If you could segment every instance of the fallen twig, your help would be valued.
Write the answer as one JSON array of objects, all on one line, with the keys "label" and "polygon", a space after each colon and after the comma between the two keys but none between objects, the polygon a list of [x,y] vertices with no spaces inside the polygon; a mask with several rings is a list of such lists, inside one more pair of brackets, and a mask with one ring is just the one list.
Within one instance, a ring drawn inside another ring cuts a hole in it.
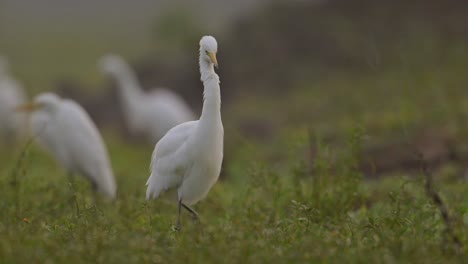
[{"label": "fallen twig", "polygon": [[450,215],[448,209],[446,205],[441,198],[439,194],[435,191],[434,187],[432,174],[430,170],[427,162],[424,158],[423,153],[416,151],[417,160],[419,161],[423,175],[424,175],[426,180],[425,185],[426,194],[438,208],[439,210],[445,225],[445,234],[449,239],[456,247],[457,253],[461,252],[463,246],[461,241],[455,232],[452,224],[453,220]]}]

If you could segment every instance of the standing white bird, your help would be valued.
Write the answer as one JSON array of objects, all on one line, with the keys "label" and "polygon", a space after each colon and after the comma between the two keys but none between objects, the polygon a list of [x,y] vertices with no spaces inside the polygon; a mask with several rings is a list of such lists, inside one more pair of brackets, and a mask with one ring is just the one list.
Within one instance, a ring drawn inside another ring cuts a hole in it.
[{"label": "standing white bird", "polygon": [[127,127],[132,134],[142,135],[150,142],[154,144],[167,133],[170,129],[179,124],[195,119],[193,113],[183,99],[175,93],[167,89],[160,88],[147,92],[143,91],[134,73],[128,64],[120,57],[116,55],[107,55],[100,59],[99,64],[102,71],[112,77],[116,82],[118,87],[120,100],[122,104],[125,121]]},{"label": "standing white bird", "polygon": [[54,94],[50,93],[44,93],[37,96],[32,103],[19,106],[16,110],[32,112],[31,123],[33,135],[41,146],[51,153],[58,163],[67,169],[69,174],[79,174],[89,180],[94,190],[104,194],[110,198],[115,198],[117,188],[108,156],[107,151],[102,138],[97,128],[83,108],[73,101],[61,98]]},{"label": "standing white bird", "polygon": [[24,135],[26,128],[26,120],[25,115],[17,114],[14,110],[17,105],[24,103],[26,99],[24,91],[19,82],[12,78],[8,71],[8,64],[5,58],[0,57],[0,136],[3,142],[12,142]]},{"label": "standing white bird", "polygon": [[180,228],[180,219],[181,207],[187,209],[196,219],[199,215],[189,207],[205,197],[219,177],[223,156],[223,141],[224,133],[220,111],[221,101],[219,81],[219,76],[215,73],[214,68],[217,64],[216,56],[217,50],[217,41],[211,36],[204,36],[200,42],[200,53],[199,62],[201,77],[204,87],[204,99],[202,112],[200,120],[183,123],[173,128],[156,144],[151,161],[151,174],[147,182],[146,199],[157,198],[161,192],[173,187],[177,187],[178,197],[178,215],[176,228]]}]

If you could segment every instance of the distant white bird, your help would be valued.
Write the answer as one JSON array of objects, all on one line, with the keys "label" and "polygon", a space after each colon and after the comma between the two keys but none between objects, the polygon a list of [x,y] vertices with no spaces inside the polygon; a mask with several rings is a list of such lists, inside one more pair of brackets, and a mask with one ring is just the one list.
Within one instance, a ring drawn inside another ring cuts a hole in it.
[{"label": "distant white bird", "polygon": [[5,58],[0,57],[0,140],[8,143],[16,140],[24,135],[26,128],[26,119],[25,115],[19,114],[14,111],[16,106],[25,102],[26,98],[24,91],[20,83],[11,77],[8,71],[8,64]]},{"label": "distant white bird", "polygon": [[219,79],[213,68],[217,65],[216,55],[217,51],[217,41],[211,36],[204,36],[200,42],[200,55],[199,60],[201,79],[204,85],[204,99],[202,113],[199,120],[183,123],[173,128],[157,143],[152,156],[151,167],[151,174],[147,182],[146,199],[157,198],[161,192],[173,187],[178,187],[178,212],[177,227],[180,228],[180,219],[181,207],[187,209],[196,219],[199,215],[189,207],[205,197],[219,177],[223,156],[223,138],[224,134],[220,109],[221,101]]},{"label": "distant white bird", "polygon": [[44,93],[37,96],[32,103],[19,106],[16,110],[32,112],[31,123],[33,135],[41,146],[51,153],[58,163],[67,169],[70,174],[79,174],[83,176],[92,183],[93,189],[111,198],[115,198],[116,194],[116,185],[105,145],[97,128],[83,108],[73,101],[59,98],[57,95],[50,93]]},{"label": "distant white bird", "polygon": [[116,82],[118,87],[120,100],[122,104],[125,121],[129,131],[133,134],[143,135],[150,143],[155,143],[167,133],[170,129],[179,124],[195,119],[195,116],[183,99],[175,93],[167,89],[158,88],[148,92],[143,91],[134,73],[128,64],[120,57],[116,55],[107,55],[100,59],[99,64],[102,71],[112,77]]}]

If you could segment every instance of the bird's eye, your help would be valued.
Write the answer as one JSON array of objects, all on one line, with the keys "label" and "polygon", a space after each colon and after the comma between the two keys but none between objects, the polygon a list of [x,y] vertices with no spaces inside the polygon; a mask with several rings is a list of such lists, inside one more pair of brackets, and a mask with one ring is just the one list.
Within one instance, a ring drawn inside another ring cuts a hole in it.
[{"label": "bird's eye", "polygon": [[209,51],[205,50],[205,53],[208,54],[208,52]]}]

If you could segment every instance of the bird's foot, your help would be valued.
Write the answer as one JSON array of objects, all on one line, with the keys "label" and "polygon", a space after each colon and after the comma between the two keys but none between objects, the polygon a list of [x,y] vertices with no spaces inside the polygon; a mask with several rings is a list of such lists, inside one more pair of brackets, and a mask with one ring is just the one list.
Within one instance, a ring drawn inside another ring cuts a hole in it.
[{"label": "bird's foot", "polygon": [[171,227],[171,230],[175,232],[179,232],[181,229],[181,225],[182,224],[178,223],[177,224]]}]

